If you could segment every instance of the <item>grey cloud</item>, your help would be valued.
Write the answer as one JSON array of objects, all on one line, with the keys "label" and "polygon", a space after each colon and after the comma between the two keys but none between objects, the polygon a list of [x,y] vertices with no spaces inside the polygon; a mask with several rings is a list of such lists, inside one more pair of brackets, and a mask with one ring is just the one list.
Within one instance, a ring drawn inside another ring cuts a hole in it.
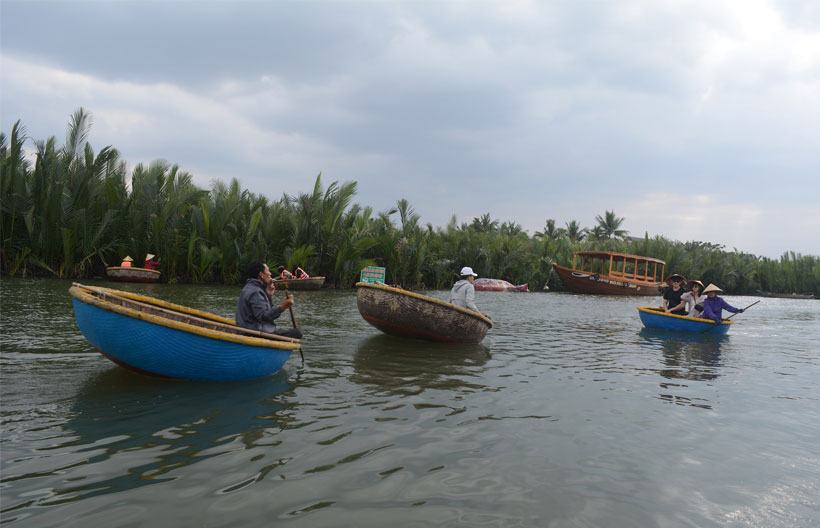
[{"label": "grey cloud", "polygon": [[[659,5],[655,2],[537,2],[511,5],[487,2],[70,2],[36,3],[2,2],[2,54],[109,81],[125,80],[149,92],[162,82],[207,103],[196,123],[171,122],[192,117],[190,107],[180,116],[158,115],[149,102],[137,107],[163,126],[181,131],[153,135],[136,128],[120,148],[139,159],[161,157],[224,179],[236,176],[255,193],[271,189],[270,182],[286,181],[295,190],[322,170],[325,180],[359,180],[359,201],[383,210],[405,196],[428,222],[443,226],[451,215],[492,214],[536,218],[537,229],[546,217],[592,224],[596,215],[655,190],[680,187],[682,198],[691,189],[713,193],[727,201],[807,203],[818,192],[813,179],[820,166],[812,138],[818,135],[820,105],[815,97],[795,97],[818,80],[818,59],[803,69],[783,66],[783,50],[763,57],[744,37],[726,4]],[[11,113],[50,135],[60,133],[70,112],[81,104],[93,113],[117,106],[114,94],[101,101],[32,102],[4,81],[3,127]],[[799,20],[817,13],[796,3],[780,2],[785,23],[809,31],[817,24]],[[789,193],[787,185],[769,186],[764,199],[759,192],[773,176],[815,192]],[[206,115],[212,110],[237,118],[226,144],[220,120]],[[727,40],[726,49],[713,49],[717,37]],[[640,233],[651,226],[629,226]]]}]

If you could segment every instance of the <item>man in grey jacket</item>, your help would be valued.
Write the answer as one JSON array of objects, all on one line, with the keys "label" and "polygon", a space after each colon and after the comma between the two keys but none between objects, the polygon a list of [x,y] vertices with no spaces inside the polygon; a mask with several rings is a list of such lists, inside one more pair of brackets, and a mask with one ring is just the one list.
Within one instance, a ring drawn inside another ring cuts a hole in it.
[{"label": "man in grey jacket", "polygon": [[480,312],[475,303],[475,290],[473,284],[476,276],[471,267],[466,266],[462,268],[460,273],[461,279],[455,283],[450,293],[448,301],[453,304],[477,312],[486,317],[487,314]]},{"label": "man in grey jacket", "polygon": [[300,339],[302,338],[302,333],[298,328],[294,328],[278,330],[274,321],[286,310],[294,304],[292,295],[286,295],[280,306],[273,306],[272,299],[275,289],[275,284],[272,278],[268,265],[258,259],[250,262],[247,269],[248,279],[242,290],[238,301],[235,319],[238,326],[254,330]]}]

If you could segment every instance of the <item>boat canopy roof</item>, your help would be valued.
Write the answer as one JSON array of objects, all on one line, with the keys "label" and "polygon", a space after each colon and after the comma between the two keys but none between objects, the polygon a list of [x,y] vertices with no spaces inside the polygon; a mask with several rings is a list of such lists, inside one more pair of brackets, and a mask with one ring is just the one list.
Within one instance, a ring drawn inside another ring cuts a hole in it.
[{"label": "boat canopy roof", "polygon": [[655,258],[636,255],[605,251],[576,251],[574,255],[586,258],[598,258],[608,260],[633,260],[649,262],[653,262],[665,265],[665,261]]}]

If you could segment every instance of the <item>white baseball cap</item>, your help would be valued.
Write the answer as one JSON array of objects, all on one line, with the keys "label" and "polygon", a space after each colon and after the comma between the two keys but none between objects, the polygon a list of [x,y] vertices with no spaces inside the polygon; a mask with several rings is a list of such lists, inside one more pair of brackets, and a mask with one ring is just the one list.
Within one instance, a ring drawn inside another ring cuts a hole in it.
[{"label": "white baseball cap", "polygon": [[461,269],[460,275],[462,276],[469,275],[477,276],[477,274],[473,272],[472,268],[467,266],[466,266]]}]

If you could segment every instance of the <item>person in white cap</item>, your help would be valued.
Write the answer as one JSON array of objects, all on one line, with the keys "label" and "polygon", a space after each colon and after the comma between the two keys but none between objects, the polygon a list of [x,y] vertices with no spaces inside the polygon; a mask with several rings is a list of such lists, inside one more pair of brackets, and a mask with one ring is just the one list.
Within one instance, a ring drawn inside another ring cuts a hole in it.
[{"label": "person in white cap", "polygon": [[735,313],[743,313],[744,309],[733,307],[720,297],[716,294],[724,292],[711,282],[703,291],[707,297],[703,303],[703,310],[701,318],[714,320],[718,325],[722,320],[722,310],[726,310]]},{"label": "person in white cap", "polygon": [[486,314],[480,312],[475,303],[475,290],[473,284],[476,276],[471,267],[467,266],[462,268],[460,273],[461,279],[455,283],[450,293],[448,301],[457,306],[478,312],[486,317]]}]

